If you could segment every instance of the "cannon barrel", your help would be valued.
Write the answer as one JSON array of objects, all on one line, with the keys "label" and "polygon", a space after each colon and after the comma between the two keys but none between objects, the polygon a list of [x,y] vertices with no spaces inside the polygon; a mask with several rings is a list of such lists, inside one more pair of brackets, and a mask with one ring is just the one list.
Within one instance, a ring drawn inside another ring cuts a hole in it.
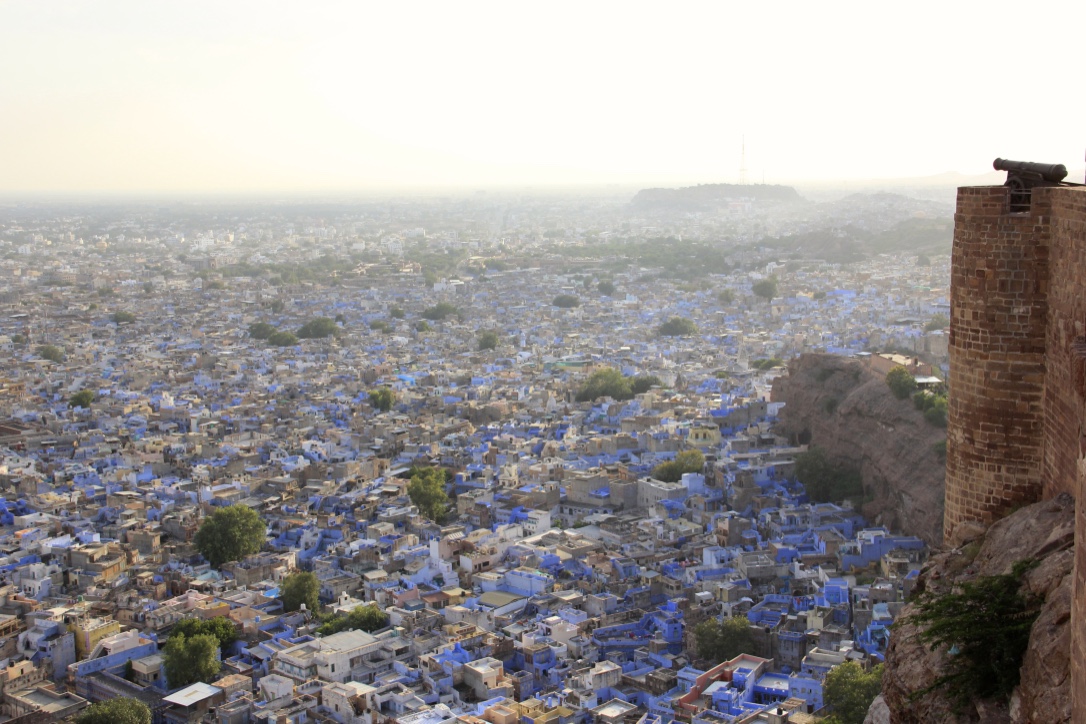
[{"label": "cannon barrel", "polygon": [[998,158],[993,163],[995,170],[1022,174],[1036,177],[1050,183],[1061,183],[1068,173],[1066,166],[1062,164],[1050,164],[1015,161]]}]

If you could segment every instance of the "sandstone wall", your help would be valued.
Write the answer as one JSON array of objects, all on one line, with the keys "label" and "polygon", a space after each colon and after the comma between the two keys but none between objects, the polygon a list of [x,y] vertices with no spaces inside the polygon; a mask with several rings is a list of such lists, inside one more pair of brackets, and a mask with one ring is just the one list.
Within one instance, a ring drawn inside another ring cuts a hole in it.
[{"label": "sandstone wall", "polygon": [[944,535],[949,539],[958,523],[972,519],[988,525],[1012,508],[1041,498],[1043,461],[1045,338],[1047,315],[1049,231],[1047,201],[1036,195],[1030,214],[1008,214],[1009,192],[1005,187],[959,188],[952,258],[949,397]]},{"label": "sandstone wall", "polygon": [[1073,720],[1086,722],[1086,497],[1079,492],[1086,486],[1086,187],[1052,187],[1033,190],[1029,213],[1008,213],[1008,192],[1003,186],[959,189],[952,268],[950,352],[951,360],[945,531],[952,543],[961,523],[972,520],[987,525],[1024,503],[1068,494],[1076,499],[1075,528],[1077,540],[1069,648],[1070,678],[1075,696]]}]

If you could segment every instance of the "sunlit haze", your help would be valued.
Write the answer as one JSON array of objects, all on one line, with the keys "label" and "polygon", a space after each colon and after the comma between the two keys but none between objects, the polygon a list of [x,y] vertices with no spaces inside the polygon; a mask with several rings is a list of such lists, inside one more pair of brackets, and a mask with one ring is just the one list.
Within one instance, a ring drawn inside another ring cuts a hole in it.
[{"label": "sunlit haze", "polygon": [[1086,98],[1075,79],[1086,12],[1084,2],[1042,3],[571,3],[141,2],[5,2],[0,8],[0,193],[320,192],[417,187],[497,187],[511,185],[672,184],[737,181],[744,141],[749,181],[766,182],[918,177],[948,172],[983,173],[996,155],[1064,164],[1078,169],[1086,146]]}]

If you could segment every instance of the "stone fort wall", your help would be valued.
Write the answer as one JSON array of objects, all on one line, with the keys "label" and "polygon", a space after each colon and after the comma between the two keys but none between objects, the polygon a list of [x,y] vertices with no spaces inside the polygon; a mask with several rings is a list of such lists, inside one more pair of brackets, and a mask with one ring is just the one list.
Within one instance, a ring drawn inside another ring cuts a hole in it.
[{"label": "stone fort wall", "polygon": [[1086,187],[1054,187],[1033,189],[1030,212],[1009,213],[1009,191],[1002,186],[961,188],[958,193],[952,261],[949,400],[944,538],[953,545],[962,525],[972,521],[984,527],[1020,506],[1067,492],[1076,498],[1076,555],[1071,654],[1075,721],[1086,721],[1086,496],[1078,493],[1086,483]]}]

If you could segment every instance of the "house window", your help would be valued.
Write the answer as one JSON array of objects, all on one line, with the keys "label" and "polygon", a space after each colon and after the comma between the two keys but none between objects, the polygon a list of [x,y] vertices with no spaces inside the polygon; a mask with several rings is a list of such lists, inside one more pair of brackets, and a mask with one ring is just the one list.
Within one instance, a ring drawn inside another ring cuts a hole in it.
[{"label": "house window", "polygon": [[331,672],[334,673],[335,671],[335,663],[331,664]]}]

